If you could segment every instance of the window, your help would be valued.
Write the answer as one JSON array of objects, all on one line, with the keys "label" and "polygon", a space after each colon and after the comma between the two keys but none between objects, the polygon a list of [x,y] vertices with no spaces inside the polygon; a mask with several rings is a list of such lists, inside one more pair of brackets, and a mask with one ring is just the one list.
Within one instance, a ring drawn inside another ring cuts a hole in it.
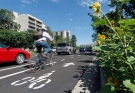
[{"label": "window", "polygon": [[61,35],[62,37],[62,33],[61,31]]},{"label": "window", "polygon": [[8,46],[2,43],[0,43],[0,48],[6,48]]},{"label": "window", "polygon": [[66,35],[66,37],[69,37],[69,32],[67,32]]}]

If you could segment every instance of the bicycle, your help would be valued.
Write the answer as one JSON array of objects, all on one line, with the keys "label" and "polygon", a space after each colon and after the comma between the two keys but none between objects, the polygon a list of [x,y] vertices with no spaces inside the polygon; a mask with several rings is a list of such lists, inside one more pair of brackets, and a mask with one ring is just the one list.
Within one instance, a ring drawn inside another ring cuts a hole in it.
[{"label": "bicycle", "polygon": [[[49,52],[47,55],[48,58],[44,57],[43,58],[42,51],[42,46],[38,45],[35,47],[37,47],[38,57],[38,62],[37,60],[34,64],[30,65],[30,68],[34,68],[30,71],[34,72],[38,71],[42,69],[44,69],[45,66],[48,65],[52,66],[55,64],[53,62],[55,61],[55,57],[53,51],[51,50]],[[51,48],[52,50],[53,45],[51,45]],[[47,64],[47,63],[48,63],[49,64]]]}]

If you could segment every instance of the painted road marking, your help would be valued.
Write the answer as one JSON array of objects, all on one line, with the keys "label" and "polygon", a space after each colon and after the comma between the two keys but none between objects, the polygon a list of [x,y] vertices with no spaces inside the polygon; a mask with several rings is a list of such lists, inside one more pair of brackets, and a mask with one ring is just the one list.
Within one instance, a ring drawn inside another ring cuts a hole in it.
[{"label": "painted road marking", "polygon": [[[43,74],[43,75],[38,77],[37,79],[34,77],[26,77],[20,80],[15,81],[11,83],[11,85],[16,86],[23,85],[24,84],[29,83],[29,84],[28,88],[31,89],[38,89],[43,87],[47,84],[51,82],[51,81],[52,80],[47,78],[55,72],[55,70],[54,70],[49,73]],[[41,81],[46,81],[44,82],[40,85],[36,85],[40,82],[43,82]]]},{"label": "painted road marking", "polygon": [[[0,70],[0,72],[3,71],[11,69],[17,68],[29,65],[31,64],[25,64],[26,65],[22,65],[9,68],[3,69]],[[32,64],[34,63],[30,63]]]},{"label": "painted road marking", "polygon": [[60,61],[64,61],[66,59],[63,59]]},{"label": "painted road marking", "polygon": [[65,63],[63,67],[68,67],[70,65],[76,65],[72,62],[70,63]]},{"label": "painted road marking", "polygon": [[18,74],[23,73],[32,69],[34,69],[32,68],[30,69],[29,69],[18,72],[7,75],[0,77],[0,79],[2,79],[13,76]]},{"label": "painted road marking", "polygon": [[[19,74],[23,73],[30,70],[34,69],[35,68],[30,68],[32,69],[29,69],[21,71],[7,75],[3,76],[0,77],[0,80],[6,78]],[[51,62],[54,63],[58,63],[56,62]],[[45,64],[48,65],[50,64]]]}]

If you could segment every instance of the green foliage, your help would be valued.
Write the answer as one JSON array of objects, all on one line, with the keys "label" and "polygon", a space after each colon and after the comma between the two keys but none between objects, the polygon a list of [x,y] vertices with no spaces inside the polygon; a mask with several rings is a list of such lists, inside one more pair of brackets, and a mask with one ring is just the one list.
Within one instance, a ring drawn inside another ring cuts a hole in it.
[{"label": "green foliage", "polygon": [[0,30],[0,42],[4,43],[11,46],[12,47],[26,48],[27,47],[28,48],[33,46],[34,42],[34,34],[33,36],[34,32],[34,31],[29,30],[24,32],[15,32],[11,30]]},{"label": "green foliage", "polygon": [[106,25],[107,23],[107,21],[103,19],[101,19],[91,24],[93,27],[100,25]]},{"label": "green foliage", "polygon": [[70,41],[73,46],[76,47],[76,45],[77,39],[75,35],[72,35],[71,40],[72,41]]},{"label": "green foliage", "polygon": [[[134,91],[133,86],[135,86],[135,82],[130,82],[130,86],[129,86],[126,84],[127,80],[133,81],[135,78],[135,50],[134,46],[135,42],[134,32],[132,30],[132,25],[134,25],[135,21],[131,19],[126,19],[128,20],[122,20],[118,22],[120,26],[121,27],[114,27],[115,30],[119,30],[123,29],[123,33],[121,33],[119,34],[121,39],[123,40],[123,43],[117,43],[121,41],[115,33],[110,33],[113,34],[109,37],[99,45],[93,47],[93,49],[98,51],[97,55],[98,59],[98,65],[102,67],[104,71],[104,75],[108,78],[111,77],[113,78],[112,82],[106,82],[106,84],[110,84],[109,86],[112,87],[114,87],[114,90],[121,91],[126,91],[122,93],[128,93],[129,90],[130,92],[131,93],[135,93],[135,89]],[[106,85],[100,91],[99,93],[117,93],[113,91],[108,89],[108,90],[103,89],[107,87]],[[113,85],[114,80],[115,81],[119,82],[118,83],[117,87]],[[112,41],[111,43],[108,41]],[[103,91],[105,92],[100,92]],[[128,32],[127,30],[128,28]],[[110,92],[107,92],[108,91]]]},{"label": "green foliage", "polygon": [[[116,91],[114,87],[109,84],[105,84],[107,85],[103,86],[101,90],[96,93],[116,93]],[[107,91],[104,91],[105,90]]]},{"label": "green foliage", "polygon": [[[116,6],[115,12],[113,12],[106,14],[105,15],[103,11],[100,11],[103,13],[103,17],[99,17],[98,21],[95,17],[94,23],[92,23],[92,25],[97,35],[95,35],[97,40],[98,45],[94,46],[93,49],[98,51],[97,56],[98,60],[98,64],[101,68],[102,66],[104,76],[106,77],[106,81],[104,86],[97,92],[99,93],[135,93],[135,88],[134,90],[135,84],[135,40],[135,36],[134,38],[135,32],[135,27],[134,29],[135,23],[135,19],[129,17],[133,17],[133,15],[129,16],[127,19],[123,19],[124,13],[123,14],[123,9],[125,9],[124,5],[126,4],[132,7],[133,4],[130,3],[135,1],[131,0],[130,1],[122,0],[111,0],[111,4],[110,5],[111,7]],[[116,17],[112,17],[115,16],[112,14],[116,14]]]}]

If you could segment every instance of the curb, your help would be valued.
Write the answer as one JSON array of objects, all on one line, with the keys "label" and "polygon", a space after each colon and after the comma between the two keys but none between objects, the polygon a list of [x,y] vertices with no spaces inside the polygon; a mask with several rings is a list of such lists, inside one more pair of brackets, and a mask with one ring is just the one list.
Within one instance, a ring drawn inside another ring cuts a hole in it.
[{"label": "curb", "polygon": [[[87,77],[87,73],[85,73],[89,70],[89,66],[92,64],[89,64],[88,68],[86,70],[83,75],[77,83],[73,89],[71,93],[91,93],[89,89],[88,91],[88,87],[80,87],[80,85],[84,84],[83,80],[82,82],[82,78],[83,78]],[[96,61],[96,57],[93,57],[92,61]],[[85,88],[85,90],[83,89]]]},{"label": "curb", "polygon": [[103,71],[101,67],[99,67],[100,75],[100,87],[103,87],[105,84],[105,78],[103,74]]}]

